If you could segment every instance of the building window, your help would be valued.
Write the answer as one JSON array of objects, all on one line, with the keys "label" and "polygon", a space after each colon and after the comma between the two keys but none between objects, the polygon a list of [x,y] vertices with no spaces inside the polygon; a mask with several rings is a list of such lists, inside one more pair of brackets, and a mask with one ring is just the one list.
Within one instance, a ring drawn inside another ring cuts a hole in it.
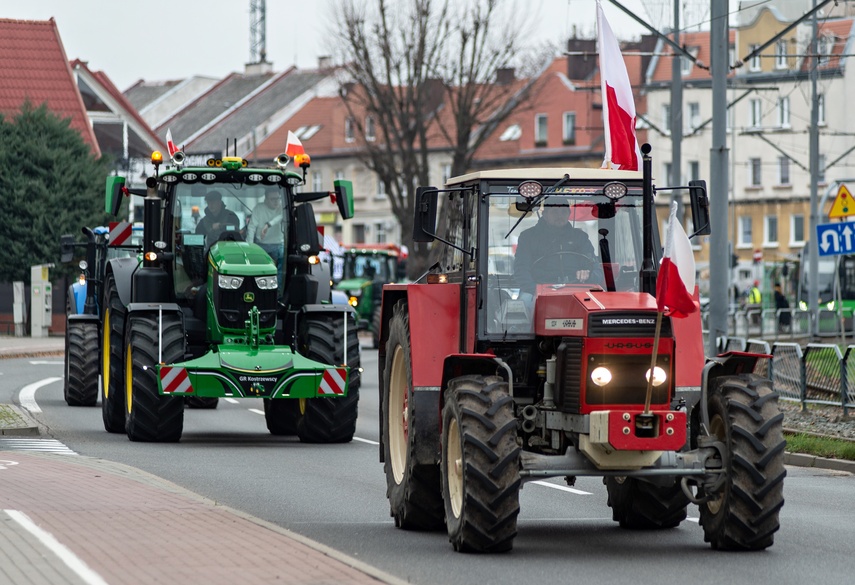
[{"label": "building window", "polygon": [[776,44],[776,69],[788,69],[788,42],[784,39],[780,39]]},{"label": "building window", "polygon": [[818,65],[823,65],[828,63],[832,44],[833,41],[831,37],[827,36],[822,36],[817,41]]},{"label": "building window", "polygon": [[564,112],[563,117],[563,140],[564,144],[575,144],[576,140],[576,116],[575,112]]},{"label": "building window", "polygon": [[442,181],[441,181],[443,185],[447,184],[448,180],[451,178],[452,166],[451,164],[443,164],[442,167]]},{"label": "building window", "polygon": [[365,137],[367,141],[373,141],[376,139],[375,122],[373,116],[367,116],[365,123]]},{"label": "building window", "polygon": [[318,170],[312,172],[312,190],[317,192],[322,190],[323,180],[322,172],[319,168]]},{"label": "building window", "polygon": [[380,199],[386,199],[386,188],[384,182],[379,175],[376,182],[377,187],[375,195],[375,198]]},{"label": "building window", "polygon": [[778,185],[790,185],[790,159],[785,156],[781,156],[778,160]]},{"label": "building window", "polygon": [[790,102],[788,96],[778,97],[777,104],[778,126],[781,128],[790,128]]},{"label": "building window", "polygon": [[[750,65],[749,70],[755,72],[761,70],[761,62],[760,53],[753,55],[750,61]],[[753,53],[758,49],[760,45],[756,44],[750,44],[749,47],[749,53]]]},{"label": "building window", "polygon": [[753,247],[752,226],[752,218],[749,216],[739,216],[739,225],[738,246],[743,247]]},{"label": "building window", "polygon": [[344,179],[344,171],[340,169],[334,171],[334,179],[336,180],[340,180]]},{"label": "building window", "polygon": [[760,99],[753,99],[749,101],[750,113],[749,126],[753,128],[760,128],[762,121],[762,107]]},{"label": "building window", "polygon": [[352,234],[353,232],[353,243],[365,243],[365,224],[354,224]]},{"label": "building window", "polygon": [[354,142],[355,138],[355,132],[354,127],[355,123],[353,117],[347,117],[345,121],[345,141],[349,143]]},{"label": "building window", "polygon": [[790,246],[800,246],[804,244],[804,215],[792,215],[790,218]]},{"label": "building window", "polygon": [[818,124],[823,126],[826,125],[825,112],[825,98],[824,94],[818,94]]},{"label": "building window", "polygon": [[535,117],[535,146],[545,146],[547,142],[548,119],[546,114],[537,114]]},{"label": "building window", "polygon": [[760,158],[750,158],[749,161],[750,186],[758,186],[762,185],[762,167]]},{"label": "building window", "polygon": [[700,165],[699,161],[689,161],[689,179],[693,181],[700,179]]},{"label": "building window", "polygon": [[669,162],[665,162],[667,163],[663,163],[663,173],[664,177],[662,182],[667,185],[671,184],[672,179],[671,172],[672,168],[672,164]]},{"label": "building window", "polygon": [[681,75],[685,76],[690,74],[692,70],[693,64],[692,60],[682,55],[681,60]]},{"label": "building window", "polygon": [[733,66],[736,61],[736,49],[734,44],[729,44],[728,49],[728,65]]},{"label": "building window", "polygon": [[689,126],[690,130],[694,130],[701,125],[700,108],[700,104],[697,102],[691,102],[688,104],[689,114]]},{"label": "building window", "polygon": [[499,139],[501,141],[505,141],[518,140],[522,133],[521,129],[519,124],[513,124],[506,129],[502,134]]},{"label": "building window", "polygon": [[773,246],[778,244],[778,217],[775,215],[770,215],[764,217],[764,246]]},{"label": "building window", "polygon": [[376,223],[374,227],[375,227],[375,243],[382,244],[387,242],[387,232],[385,223]]},{"label": "building window", "polygon": [[663,104],[662,107],[663,124],[662,127],[666,129],[665,133],[670,136],[671,132],[671,111],[670,104]]}]

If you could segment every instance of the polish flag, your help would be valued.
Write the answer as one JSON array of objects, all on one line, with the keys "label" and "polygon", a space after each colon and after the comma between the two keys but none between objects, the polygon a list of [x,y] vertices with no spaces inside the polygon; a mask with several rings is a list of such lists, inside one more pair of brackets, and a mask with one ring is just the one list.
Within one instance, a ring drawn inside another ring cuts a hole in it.
[{"label": "polish flag", "polygon": [[630,81],[617,39],[606,19],[601,4],[597,1],[597,12],[598,34],[603,117],[605,132],[605,157],[602,168],[613,168],[623,170],[640,170],[641,154],[635,133],[636,113]]},{"label": "polish flag", "polygon": [[304,154],[305,152],[302,144],[298,137],[291,131],[288,131],[285,154],[292,158],[299,154]]},{"label": "polish flag", "polygon": [[166,141],[168,150],[170,157],[176,153],[179,150],[175,144],[172,137],[171,129],[167,129],[166,137]]},{"label": "polish flag", "polygon": [[663,255],[658,276],[656,293],[658,310],[672,317],[683,318],[699,309],[693,298],[695,287],[695,268],[694,257],[690,242],[677,217],[677,203],[673,201],[670,214]]}]

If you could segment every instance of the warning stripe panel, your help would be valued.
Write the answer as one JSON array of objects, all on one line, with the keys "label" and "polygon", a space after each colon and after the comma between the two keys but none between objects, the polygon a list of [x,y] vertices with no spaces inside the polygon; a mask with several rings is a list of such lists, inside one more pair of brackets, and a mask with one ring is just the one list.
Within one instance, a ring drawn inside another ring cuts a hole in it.
[{"label": "warning stripe panel", "polygon": [[344,393],[345,384],[347,377],[347,371],[343,368],[325,370],[322,379],[318,392],[321,394],[331,394],[340,395]]},{"label": "warning stripe panel", "polygon": [[132,224],[129,222],[110,222],[109,227],[109,246],[118,246],[127,243],[130,239],[132,234],[133,228]]},{"label": "warning stripe panel", "polygon": [[187,393],[192,393],[193,389],[186,369],[181,367],[161,367],[160,372],[161,385],[164,393],[172,393],[176,392]]}]

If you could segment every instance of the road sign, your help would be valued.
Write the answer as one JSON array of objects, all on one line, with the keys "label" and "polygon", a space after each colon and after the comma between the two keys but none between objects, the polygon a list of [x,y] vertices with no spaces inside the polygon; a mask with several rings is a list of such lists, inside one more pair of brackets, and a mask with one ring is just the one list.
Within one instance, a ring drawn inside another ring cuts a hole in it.
[{"label": "road sign", "polygon": [[818,224],[816,228],[819,256],[826,256],[855,253],[855,222],[843,222],[841,223]]},{"label": "road sign", "polygon": [[838,193],[829,213],[829,218],[834,219],[855,215],[855,200],[845,185],[841,184],[838,190]]}]

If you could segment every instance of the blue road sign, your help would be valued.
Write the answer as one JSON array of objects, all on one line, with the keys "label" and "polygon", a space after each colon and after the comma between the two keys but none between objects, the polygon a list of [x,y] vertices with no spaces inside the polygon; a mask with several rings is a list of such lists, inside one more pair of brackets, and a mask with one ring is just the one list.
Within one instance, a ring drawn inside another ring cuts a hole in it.
[{"label": "blue road sign", "polygon": [[818,247],[819,256],[828,256],[855,253],[855,223],[849,222],[839,222],[841,223],[818,224],[816,227]]}]

